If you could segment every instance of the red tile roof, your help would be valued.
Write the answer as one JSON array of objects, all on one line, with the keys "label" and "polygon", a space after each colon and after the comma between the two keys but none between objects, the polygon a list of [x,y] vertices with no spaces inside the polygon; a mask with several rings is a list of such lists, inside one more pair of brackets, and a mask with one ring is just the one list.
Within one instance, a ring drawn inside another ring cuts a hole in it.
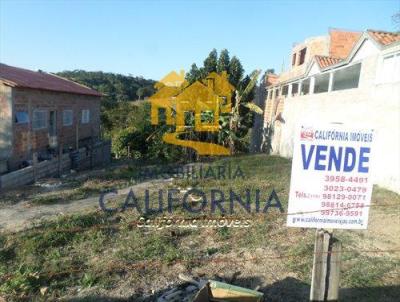
[{"label": "red tile roof", "polygon": [[4,64],[0,64],[0,79],[13,86],[20,87],[43,90],[62,92],[75,94],[79,94],[95,96],[99,97],[103,95],[102,94],[90,88],[61,77],[51,74],[39,71],[37,72],[25,69],[14,67]]},{"label": "red tile roof", "polygon": [[374,30],[367,30],[368,34],[379,43],[383,45],[387,45],[400,41],[400,33],[391,32],[387,32]]},{"label": "red tile roof", "polygon": [[323,56],[317,55],[315,57],[317,62],[321,68],[325,68],[329,66],[333,65],[342,61],[341,59],[327,56]]}]

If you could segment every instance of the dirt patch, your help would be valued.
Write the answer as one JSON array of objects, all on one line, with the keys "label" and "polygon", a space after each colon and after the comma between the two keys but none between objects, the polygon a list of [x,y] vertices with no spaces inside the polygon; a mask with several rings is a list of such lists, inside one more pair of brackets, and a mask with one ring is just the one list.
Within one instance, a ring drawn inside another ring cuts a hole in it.
[{"label": "dirt patch", "polygon": [[[99,196],[79,200],[71,201],[67,203],[61,203],[32,206],[29,200],[10,205],[3,205],[0,212],[0,231],[9,231],[13,232],[18,231],[34,226],[44,220],[50,220],[55,219],[60,216],[76,214],[82,214],[92,212],[99,209]],[[148,188],[155,187],[160,188],[167,186],[171,183],[171,179],[164,179],[160,180],[154,180],[145,182],[116,191],[118,196],[122,196],[127,195],[130,189],[134,190],[136,192],[140,192]]]}]

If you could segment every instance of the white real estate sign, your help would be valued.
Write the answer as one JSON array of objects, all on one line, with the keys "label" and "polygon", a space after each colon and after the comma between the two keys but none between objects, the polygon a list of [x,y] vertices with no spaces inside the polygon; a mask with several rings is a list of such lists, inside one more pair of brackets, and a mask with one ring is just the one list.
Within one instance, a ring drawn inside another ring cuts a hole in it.
[{"label": "white real estate sign", "polygon": [[355,129],[336,124],[314,125],[304,125],[297,127],[295,134],[287,223],[291,227],[343,229],[367,229],[368,216],[372,190],[371,167],[375,134],[373,129]]}]

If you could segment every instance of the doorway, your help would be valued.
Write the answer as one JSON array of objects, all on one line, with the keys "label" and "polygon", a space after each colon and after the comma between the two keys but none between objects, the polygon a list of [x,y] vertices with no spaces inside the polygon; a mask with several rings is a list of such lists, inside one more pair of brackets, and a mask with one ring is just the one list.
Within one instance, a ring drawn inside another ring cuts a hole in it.
[{"label": "doorway", "polygon": [[49,118],[49,136],[52,137],[56,136],[57,134],[57,112],[55,111],[50,111]]}]

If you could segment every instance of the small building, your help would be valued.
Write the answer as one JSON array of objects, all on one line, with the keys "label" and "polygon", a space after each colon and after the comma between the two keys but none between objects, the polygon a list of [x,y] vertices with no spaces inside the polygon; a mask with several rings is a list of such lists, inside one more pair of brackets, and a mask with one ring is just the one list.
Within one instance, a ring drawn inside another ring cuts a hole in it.
[{"label": "small building", "polygon": [[39,161],[43,159],[48,159],[54,154],[58,154],[60,147],[65,151],[97,142],[100,138],[100,102],[102,94],[90,88],[61,77],[41,71],[33,71],[1,64],[0,66],[0,173],[12,171],[27,165],[33,160],[34,154],[37,155]]},{"label": "small building", "polygon": [[179,74],[177,72],[173,71],[172,71],[162,78],[159,82],[169,87],[178,87],[182,85],[185,81],[185,74],[184,70],[181,70]]},{"label": "small building", "polygon": [[266,76],[267,95],[264,116],[264,128],[271,129],[272,137],[269,138],[272,153],[292,157],[295,126],[302,122],[335,122],[377,129],[377,140],[375,153],[378,157],[376,163],[376,183],[396,191],[400,193],[400,156],[400,33],[371,30],[363,32],[355,32],[333,29],[326,36],[310,38],[294,46],[290,54],[291,67],[279,75],[271,74]]}]

